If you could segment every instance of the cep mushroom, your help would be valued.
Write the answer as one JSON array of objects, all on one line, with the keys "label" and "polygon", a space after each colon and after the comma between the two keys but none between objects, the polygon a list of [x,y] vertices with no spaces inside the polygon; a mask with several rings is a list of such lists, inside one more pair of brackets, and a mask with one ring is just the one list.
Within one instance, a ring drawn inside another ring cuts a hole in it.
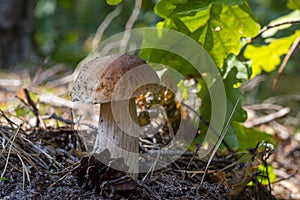
[{"label": "cep mushroom", "polygon": [[131,175],[138,172],[138,162],[139,142],[137,113],[135,99],[140,94],[150,91],[159,84],[159,78],[153,69],[143,60],[131,55],[125,54],[123,55],[115,55],[96,58],[88,62],[80,68],[74,82],[71,94],[71,100],[85,103],[100,104],[100,111],[98,131],[93,152],[98,154],[105,149],[109,150],[112,158],[124,158],[124,162],[129,168]]}]

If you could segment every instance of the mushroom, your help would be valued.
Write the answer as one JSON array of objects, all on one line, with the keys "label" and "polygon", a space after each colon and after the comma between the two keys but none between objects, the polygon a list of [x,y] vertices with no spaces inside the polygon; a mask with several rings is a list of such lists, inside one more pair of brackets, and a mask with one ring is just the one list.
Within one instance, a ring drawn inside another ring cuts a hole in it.
[{"label": "mushroom", "polygon": [[143,60],[131,55],[126,54],[122,55],[114,55],[96,58],[88,62],[80,67],[74,82],[71,94],[71,100],[86,103],[96,104],[100,103],[100,113],[98,125],[98,130],[94,146],[93,153],[101,153],[105,148],[109,150],[112,158],[124,158],[124,162],[129,168],[130,176],[136,179],[138,170],[139,136],[139,131],[143,130],[138,126],[137,113],[137,109],[135,99],[140,94],[153,90],[159,83],[159,78],[153,69]]}]

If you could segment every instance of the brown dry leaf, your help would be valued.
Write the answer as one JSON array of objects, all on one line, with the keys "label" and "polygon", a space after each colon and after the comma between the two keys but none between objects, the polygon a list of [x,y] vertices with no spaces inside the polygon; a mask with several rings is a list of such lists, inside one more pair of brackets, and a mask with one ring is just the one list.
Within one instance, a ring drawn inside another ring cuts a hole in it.
[{"label": "brown dry leaf", "polygon": [[211,174],[210,173],[210,178],[214,183],[218,183],[222,184],[227,188],[229,188],[229,183],[226,177],[226,174],[222,171],[217,171],[215,172]]}]

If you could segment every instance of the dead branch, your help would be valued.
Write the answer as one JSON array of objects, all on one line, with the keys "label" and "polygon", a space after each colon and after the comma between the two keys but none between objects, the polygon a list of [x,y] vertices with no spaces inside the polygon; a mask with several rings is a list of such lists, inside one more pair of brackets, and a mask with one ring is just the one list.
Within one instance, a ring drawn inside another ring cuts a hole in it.
[{"label": "dead branch", "polygon": [[300,101],[300,95],[277,95],[279,96],[274,96],[269,98],[264,101],[264,103],[282,103],[288,101]]},{"label": "dead branch", "polygon": [[282,117],[286,115],[290,112],[290,108],[286,107],[287,108],[283,108],[278,111],[265,116],[260,117],[256,118],[251,121],[245,122],[244,125],[245,127],[249,128],[257,126],[263,124],[268,123],[274,120]]},{"label": "dead branch", "polygon": [[262,103],[264,104],[260,104],[246,105],[242,107],[249,110],[279,110],[283,108],[282,106],[274,104],[266,103]]},{"label": "dead branch", "polygon": [[68,74],[70,75],[66,75],[61,78],[57,79],[53,81],[48,81],[50,82],[46,83],[46,87],[56,87],[67,84],[71,83],[73,80],[73,74]]},{"label": "dead branch", "polygon": [[31,86],[35,86],[46,65],[48,63],[49,57],[47,56],[44,60],[43,62],[35,74],[31,82]]},{"label": "dead branch", "polygon": [[99,43],[100,43],[104,32],[110,24],[112,20],[120,14],[122,9],[122,5],[120,3],[112,12],[108,14],[98,28],[94,37],[92,41],[92,52],[100,50],[99,49]]},{"label": "dead branch", "polygon": [[272,90],[276,89],[277,86],[282,73],[287,63],[297,46],[300,41],[300,35],[293,43],[282,62],[282,63],[279,68],[276,76],[273,82],[272,89]]},{"label": "dead branch", "polygon": [[121,42],[120,47],[120,53],[125,53],[128,40],[130,36],[131,32],[130,30],[131,30],[139,14],[141,8],[142,2],[142,0],[136,0],[135,3],[135,5],[131,15],[125,27],[125,31],[124,36]]},{"label": "dead branch", "polygon": [[263,27],[259,32],[253,39],[260,37],[263,33],[270,29],[284,25],[286,25],[299,24],[300,22],[300,20],[292,20],[294,21],[289,21],[283,22],[276,24],[269,24]]}]

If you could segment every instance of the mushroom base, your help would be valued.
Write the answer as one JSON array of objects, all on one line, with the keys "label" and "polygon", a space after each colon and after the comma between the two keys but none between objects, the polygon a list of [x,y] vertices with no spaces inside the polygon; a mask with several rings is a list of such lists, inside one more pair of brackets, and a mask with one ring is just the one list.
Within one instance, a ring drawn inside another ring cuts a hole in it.
[{"label": "mushroom base", "polygon": [[[135,128],[138,124],[135,99],[126,100],[115,102],[102,103],[100,106],[100,114],[98,132],[96,140],[94,144],[94,153],[101,153],[104,149],[108,149],[110,153],[112,158],[124,158],[124,163],[129,167],[128,171],[131,177],[135,179],[137,178],[138,166],[139,140],[138,135],[132,136],[136,133]],[[123,169],[116,169],[119,170],[125,170]]]}]

